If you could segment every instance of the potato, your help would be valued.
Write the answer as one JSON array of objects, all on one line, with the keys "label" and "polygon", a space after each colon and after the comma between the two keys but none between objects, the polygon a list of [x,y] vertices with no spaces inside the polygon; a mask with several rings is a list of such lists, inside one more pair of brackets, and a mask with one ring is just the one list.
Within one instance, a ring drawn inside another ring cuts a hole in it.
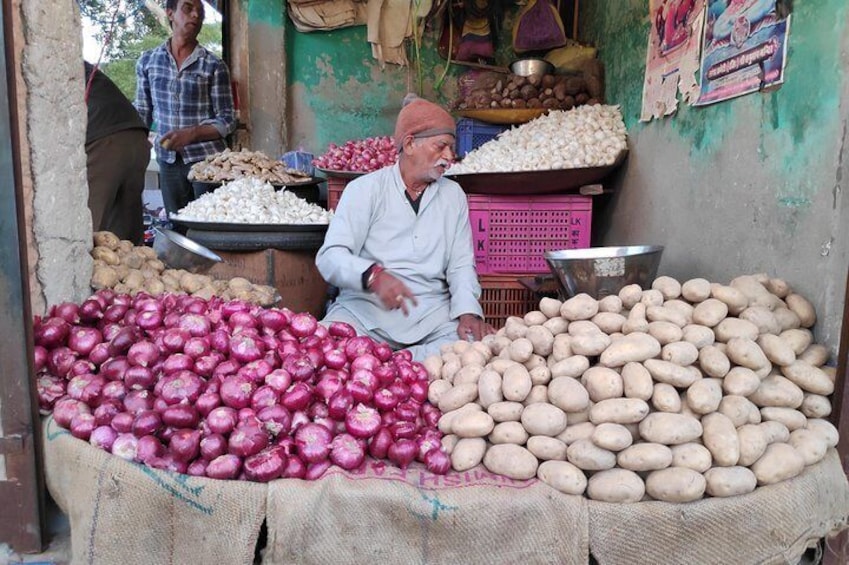
[{"label": "potato", "polygon": [[578,440],[583,439],[591,439],[593,433],[596,425],[588,421],[582,422],[575,424],[571,423],[574,414],[567,414],[567,421],[570,422],[566,429],[555,438],[563,442],[568,446]]},{"label": "potato", "polygon": [[523,317],[523,322],[530,328],[536,325],[540,325],[546,322],[549,317],[542,312],[537,310],[526,313]]},{"label": "potato", "polygon": [[827,396],[834,392],[834,384],[827,374],[817,367],[815,367],[806,362],[801,360],[797,360],[790,364],[781,368],[781,372],[788,379],[800,387],[804,391]]},{"label": "potato", "polygon": [[589,320],[598,313],[598,301],[585,293],[581,293],[563,302],[560,311],[560,315],[564,318],[571,321],[580,320]]},{"label": "potato", "polygon": [[461,438],[456,443],[451,453],[451,460],[452,468],[456,471],[463,471],[468,470],[480,464],[484,458],[485,453],[497,446],[492,446],[488,451],[486,441],[482,438]]},{"label": "potato", "polygon": [[660,291],[665,300],[675,299],[682,295],[682,284],[677,280],[668,276],[659,276],[652,283],[651,288]]},{"label": "potato", "polygon": [[801,322],[798,316],[793,311],[783,306],[781,306],[774,309],[773,314],[780,327],[782,332],[791,329],[797,329],[801,327]]},{"label": "potato", "polygon": [[502,382],[502,389],[503,397],[509,401],[522,402],[528,395],[533,385],[529,372],[524,366],[516,364],[509,367],[504,371]]},{"label": "potato", "polygon": [[824,396],[806,393],[799,409],[807,418],[826,418],[832,413],[832,405],[828,398]]},{"label": "potato", "polygon": [[765,407],[760,410],[763,420],[768,421],[778,421],[785,425],[791,433],[797,429],[804,428],[807,423],[807,418],[800,412],[791,408],[781,407]]},{"label": "potato", "polygon": [[487,363],[488,359],[479,351],[472,347],[470,347],[462,353],[460,359],[464,368],[469,367],[477,367],[482,368]]},{"label": "potato", "polygon": [[694,306],[683,300],[677,299],[672,299],[665,302],[663,306],[668,309],[677,312],[681,317],[682,315],[685,322],[685,326],[692,324],[692,317],[694,309]]},{"label": "potato", "polygon": [[466,410],[454,417],[451,423],[451,432],[461,438],[466,438],[485,437],[493,430],[494,424],[494,420],[488,413],[474,410]]},{"label": "potato", "polygon": [[616,503],[633,503],[641,501],[645,494],[645,485],[640,476],[633,472],[625,469],[611,469],[593,474],[589,479],[586,490],[587,495],[591,500]]},{"label": "potato", "polygon": [[441,378],[441,368],[443,363],[441,355],[431,355],[424,360],[423,364],[428,373],[429,379],[433,381]]},{"label": "potato", "polygon": [[550,368],[552,378],[565,377],[576,378],[580,377],[588,369],[590,364],[588,358],[582,355],[573,355],[554,364]]},{"label": "potato", "polygon": [[816,313],[812,304],[805,298],[799,294],[792,292],[784,298],[788,308],[798,316],[802,327],[809,328],[815,324],[816,320]]},{"label": "potato", "polygon": [[655,338],[661,345],[665,345],[669,343],[677,342],[683,340],[683,332],[682,327],[670,322],[664,321],[655,321],[649,323],[646,332]]},{"label": "potato", "polygon": [[92,288],[98,290],[108,288],[114,288],[119,282],[119,278],[117,272],[112,267],[106,266],[98,266],[94,268],[92,277],[90,283]]},{"label": "potato", "polygon": [[121,260],[117,253],[108,247],[101,247],[94,247],[90,253],[91,257],[96,260],[103,261],[106,265],[113,266],[120,264]]},{"label": "potato", "polygon": [[529,370],[529,374],[531,378],[533,386],[546,385],[550,382],[551,378],[551,371],[549,367],[545,366],[538,366]]},{"label": "potato", "polygon": [[764,429],[758,424],[746,424],[738,428],[737,431],[739,441],[740,453],[738,464],[747,467],[753,463],[761,457],[769,444]]},{"label": "potato", "polygon": [[593,432],[591,439],[595,445],[604,449],[614,452],[620,451],[630,446],[634,441],[630,431],[623,425],[612,423],[602,423],[597,426]]},{"label": "potato", "polygon": [[442,414],[438,421],[438,429],[444,434],[453,434],[453,420],[459,415],[467,411],[480,411],[481,409],[479,405],[473,403],[469,403],[457,409],[446,412]]},{"label": "potato", "polygon": [[[526,337],[515,339],[508,348],[509,349],[510,359],[511,359],[519,363],[523,363],[529,360],[534,352],[534,344]],[[531,331],[529,327],[527,331]]]},{"label": "potato", "polygon": [[759,335],[759,330],[753,323],[746,320],[730,317],[732,318],[726,318],[718,324],[714,329],[715,336],[717,341],[725,343],[734,338],[742,338],[754,342]]},{"label": "potato", "polygon": [[443,379],[436,379],[431,382],[428,388],[428,401],[437,407],[442,394],[452,388],[452,384]]},{"label": "potato", "polygon": [[699,359],[699,350],[691,343],[684,341],[669,343],[663,346],[661,353],[661,359],[667,361],[684,366],[692,364]]},{"label": "potato", "polygon": [[761,385],[761,378],[750,369],[743,367],[733,367],[725,376],[723,380],[723,390],[729,395],[748,396],[757,390]]},{"label": "potato", "polygon": [[482,365],[473,364],[464,366],[454,374],[453,385],[455,386],[468,383],[477,384],[480,376],[484,370]]},{"label": "potato", "polygon": [[547,388],[548,399],[551,404],[566,412],[577,412],[589,408],[589,395],[585,387],[576,379],[569,377],[557,377],[550,382]]},{"label": "potato", "polygon": [[554,359],[554,361],[560,361],[568,358],[572,356],[571,346],[570,348],[571,335],[562,333],[555,335],[552,354],[549,356],[549,360]]},{"label": "potato", "polygon": [[635,398],[614,398],[605,400],[592,405],[589,411],[589,419],[594,424],[599,424],[607,422],[622,424],[629,424],[641,422],[649,413],[649,405],[643,400]]},{"label": "potato", "polygon": [[539,463],[536,457],[525,448],[514,444],[506,443],[490,446],[483,458],[483,464],[489,471],[517,480],[526,480],[535,477]]},{"label": "potato", "polygon": [[782,330],[778,321],[770,309],[763,306],[750,306],[739,314],[739,318],[752,322],[758,327],[761,334],[771,334],[778,335]]},{"label": "potato", "polygon": [[712,467],[712,456],[709,450],[700,443],[686,443],[673,446],[670,448],[672,453],[672,467],[684,467],[703,473]]},{"label": "potato", "polygon": [[631,309],[639,302],[642,297],[642,288],[636,284],[625,285],[619,292],[618,295],[625,309]]},{"label": "potato", "polygon": [[682,340],[691,343],[699,349],[715,342],[715,336],[713,330],[710,328],[702,325],[694,324],[689,324],[682,329]]},{"label": "potato", "polygon": [[674,445],[693,442],[702,436],[703,428],[700,421],[692,417],[674,413],[664,413],[657,412],[648,414],[640,423],[639,428],[640,436],[649,442],[667,445]]},{"label": "potato", "polygon": [[727,342],[726,354],[731,362],[741,366],[749,368],[755,371],[764,370],[767,372],[771,367],[771,363],[756,342],[748,338],[734,337]]},{"label": "potato", "polygon": [[[553,349],[554,337],[550,331],[541,325],[534,325],[529,327],[524,339],[526,339],[530,341],[532,345],[532,352],[539,355],[544,356],[550,355]],[[514,360],[520,361],[518,358]]]},{"label": "potato", "polygon": [[509,317],[505,323],[504,329],[505,331],[505,336],[512,341],[522,338],[526,335],[528,328],[520,318]]},{"label": "potato", "polygon": [[526,448],[541,461],[553,460],[566,461],[567,445],[563,442],[553,437],[543,436],[532,436],[527,441]]},{"label": "potato", "polygon": [[442,447],[446,454],[451,455],[455,446],[459,440],[458,436],[451,434],[442,436],[441,443]]},{"label": "potato", "polygon": [[495,371],[490,369],[485,369],[480,375],[478,382],[478,402],[485,410],[492,404],[503,400],[502,387],[502,378],[500,374]]},{"label": "potato", "polygon": [[765,485],[774,484],[797,476],[804,470],[805,462],[801,454],[792,446],[786,443],[774,443],[768,446],[763,456],[750,466],[757,479],[758,485]]},{"label": "potato", "polygon": [[623,304],[621,298],[616,295],[609,295],[599,300],[599,312],[621,313],[623,309]]},{"label": "potato", "polygon": [[606,367],[598,366],[594,366],[586,370],[582,376],[582,380],[586,389],[590,399],[594,402],[599,402],[606,399],[622,397],[623,391],[623,383],[621,375],[614,370]]},{"label": "potato", "polygon": [[753,411],[759,414],[758,409],[750,400],[742,396],[729,394],[723,397],[720,403],[717,411],[730,419],[737,428],[749,422],[750,415]]},{"label": "potato", "polygon": [[590,333],[584,333],[577,335],[573,335],[570,341],[570,345],[572,352],[576,355],[595,356],[599,355],[612,343],[609,335],[599,332],[594,334]]},{"label": "potato", "polygon": [[836,447],[839,439],[838,431],[832,423],[827,420],[818,418],[813,418],[808,420],[805,428],[814,432],[824,439],[828,447]]},{"label": "potato", "polygon": [[507,359],[500,359],[496,358],[489,362],[484,368],[490,369],[497,372],[502,375],[510,367],[519,364],[514,361]]},{"label": "potato", "polygon": [[748,298],[739,289],[729,286],[714,284],[711,289],[711,293],[712,297],[724,303],[728,308],[729,313],[735,316],[744,310],[748,305]]},{"label": "potato", "polygon": [[640,332],[632,332],[622,338],[611,344],[601,353],[599,361],[601,365],[608,367],[619,367],[631,362],[641,362],[654,357],[660,354],[662,350],[661,345],[656,338],[646,333]]},{"label": "potato", "polygon": [[722,383],[722,379],[707,378],[695,382],[687,389],[686,394],[687,405],[697,414],[705,415],[718,410],[721,401],[723,397]]},{"label": "potato", "polygon": [[657,289],[647,289],[643,290],[641,298],[640,303],[644,304],[647,308],[651,306],[660,306],[663,304],[664,300],[663,294]]},{"label": "potato", "polygon": [[702,498],[706,488],[706,479],[702,474],[686,467],[670,467],[649,473],[645,481],[647,493],[656,500],[679,503],[695,501]]},{"label": "potato", "polygon": [[672,462],[672,454],[671,450],[668,446],[656,443],[639,443],[633,445],[618,453],[617,458],[617,463],[621,468],[637,472],[650,471],[663,469],[669,467]]},{"label": "potato", "polygon": [[566,461],[554,460],[548,460],[541,463],[537,470],[537,478],[557,490],[566,494],[577,495],[583,495],[587,487],[587,479],[584,473],[578,468],[572,464]]},{"label": "potato", "polygon": [[580,439],[571,443],[567,449],[567,460],[582,470],[595,471],[610,469],[616,465],[616,455],[612,452],[598,447],[589,439]]},{"label": "potato", "polygon": [[444,413],[452,411],[472,402],[477,398],[478,391],[478,387],[476,383],[467,383],[454,386],[449,390],[446,391],[440,396],[438,408]]},{"label": "potato", "polygon": [[564,319],[560,316],[556,316],[547,320],[542,326],[551,332],[551,334],[555,336],[566,333],[568,330],[569,321]]},{"label": "potato", "polygon": [[578,320],[569,323],[568,332],[571,336],[586,334],[596,335],[604,332],[591,320]]},{"label": "potato", "polygon": [[93,233],[93,240],[94,246],[106,248],[110,250],[116,250],[121,240],[114,233],[107,231],[98,231]]},{"label": "potato", "polygon": [[634,306],[630,311],[621,329],[622,333],[627,335],[634,332],[642,332],[644,333],[648,331],[648,321],[646,318],[646,305],[639,303]]},{"label": "potato", "polygon": [[750,469],[740,466],[734,466],[730,467],[715,467],[708,470],[704,474],[706,485],[705,492],[709,495],[715,497],[727,497],[747,494],[753,492],[757,486],[757,479],[754,473]]},{"label": "potato", "polygon": [[789,329],[784,331],[780,335],[780,337],[787,342],[787,343],[797,356],[802,354],[811,344],[813,341],[813,334],[808,329]]},{"label": "potato", "polygon": [[692,317],[693,323],[710,328],[714,327],[727,317],[728,313],[728,304],[714,298],[709,298],[695,306]]},{"label": "potato", "polygon": [[798,385],[786,378],[780,375],[771,375],[762,380],[757,390],[752,393],[748,396],[750,400],[760,407],[779,407],[796,408],[800,406],[804,398],[804,392]]},{"label": "potato", "polygon": [[623,326],[626,321],[626,317],[618,313],[606,312],[601,312],[601,311],[592,318],[592,322],[601,329],[602,332],[609,335],[615,333],[620,332]]},{"label": "potato", "polygon": [[523,445],[527,442],[529,435],[520,422],[516,421],[507,421],[496,424],[493,428],[488,438],[492,444],[512,443],[519,445]]},{"label": "potato", "polygon": [[678,311],[672,308],[668,308],[664,306],[649,306],[646,310],[646,317],[649,322],[657,322],[659,321],[668,322],[682,328],[687,325],[688,321],[684,315]]},{"label": "potato", "polygon": [[667,412],[678,413],[681,411],[682,403],[678,391],[671,385],[664,383],[655,383],[653,394],[651,400],[652,405],[658,412]]},{"label": "potato", "polygon": [[542,297],[539,303],[539,310],[549,318],[554,318],[560,316],[560,309],[562,305],[562,301],[548,297]]},{"label": "potato", "polygon": [[714,465],[727,467],[737,465],[740,455],[740,440],[732,420],[721,413],[717,412],[703,416],[701,421],[703,428],[702,441],[711,453],[714,461]]},{"label": "potato", "polygon": [[707,300],[711,294],[710,282],[703,278],[694,278],[684,282],[681,287],[681,293],[682,297],[692,303],[698,303]]},{"label": "potato", "polygon": [[652,376],[655,381],[664,383],[681,388],[685,388],[691,385],[699,379],[699,375],[673,363],[656,359],[648,359],[643,364]]},{"label": "potato", "polygon": [[567,417],[565,412],[556,406],[543,402],[526,405],[521,415],[521,422],[529,434],[553,437],[565,430],[567,423]]},{"label": "potato", "polygon": [[757,343],[769,361],[775,365],[782,366],[791,365],[796,359],[796,354],[789,346],[786,341],[777,335],[768,334],[764,334],[758,337]]},{"label": "potato", "polygon": [[790,433],[789,429],[782,423],[778,421],[766,421],[759,424],[758,425],[761,429],[768,444],[775,443],[785,443],[789,441]]},{"label": "potato", "polygon": [[487,409],[487,413],[490,414],[495,422],[519,421],[524,407],[520,402],[503,401],[490,404]]},{"label": "potato", "polygon": [[623,385],[623,393],[625,397],[645,400],[649,400],[652,396],[654,391],[653,386],[653,381],[650,373],[641,363],[633,362],[629,362],[622,367],[621,374]]},{"label": "potato", "polygon": [[729,282],[730,286],[739,290],[747,297],[750,306],[768,307],[771,311],[774,307],[776,297],[771,294],[764,284],[770,279],[765,275],[761,276],[749,275],[740,275]]},{"label": "potato", "polygon": [[712,345],[707,345],[698,350],[698,356],[699,366],[707,376],[720,378],[725,377],[731,369],[731,363],[726,354],[719,348]]},{"label": "potato", "polygon": [[807,363],[815,367],[821,367],[829,360],[830,354],[828,348],[820,344],[810,344],[798,357],[798,359]]},{"label": "potato", "polygon": [[536,403],[548,403],[547,386],[545,385],[533,385],[527,397],[521,402],[525,406]]}]

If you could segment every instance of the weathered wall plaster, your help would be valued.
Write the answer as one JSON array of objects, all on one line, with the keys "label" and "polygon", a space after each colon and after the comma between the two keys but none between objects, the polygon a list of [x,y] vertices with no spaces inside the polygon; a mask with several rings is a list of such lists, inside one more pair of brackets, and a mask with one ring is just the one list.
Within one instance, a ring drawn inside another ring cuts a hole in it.
[{"label": "weathered wall plaster", "polygon": [[648,3],[643,0],[597,1],[582,3],[582,37],[596,44],[606,68],[608,102],[621,104],[629,132],[630,156],[615,182],[616,195],[594,217],[597,238],[593,244],[625,244],[652,243],[666,245],[660,272],[684,279],[699,276],[723,283],[739,274],[761,272],[785,279],[815,303],[818,313],[817,338],[836,352],[849,255],[849,200],[844,196],[846,165],[844,161],[849,97],[847,39],[849,9],[843,0],[826,0],[816,3],[796,2],[792,21],[785,84],[772,93],[757,93],[702,108],[680,106],[676,116],[642,125],[638,120],[648,32]]}]

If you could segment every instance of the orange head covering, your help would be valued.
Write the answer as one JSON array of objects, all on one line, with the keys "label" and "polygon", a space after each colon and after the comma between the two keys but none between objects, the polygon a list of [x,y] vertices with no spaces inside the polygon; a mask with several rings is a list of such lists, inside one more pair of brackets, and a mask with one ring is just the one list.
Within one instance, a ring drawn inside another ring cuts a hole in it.
[{"label": "orange head covering", "polygon": [[394,136],[395,143],[400,148],[408,135],[418,138],[448,134],[455,136],[455,122],[449,113],[440,106],[409,93],[404,99],[403,106],[397,118]]}]

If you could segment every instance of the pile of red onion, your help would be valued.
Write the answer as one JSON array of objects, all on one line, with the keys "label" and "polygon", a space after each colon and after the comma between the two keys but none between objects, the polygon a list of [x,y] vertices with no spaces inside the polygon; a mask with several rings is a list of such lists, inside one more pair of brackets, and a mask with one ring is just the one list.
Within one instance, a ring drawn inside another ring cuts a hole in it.
[{"label": "pile of red onion", "polygon": [[395,163],[398,155],[393,138],[389,136],[379,136],[347,141],[341,146],[330,143],[326,152],[312,161],[314,165],[327,170],[334,171],[357,172],[365,173],[374,171]]},{"label": "pile of red onion", "polygon": [[451,468],[437,426],[441,412],[427,401],[428,377],[423,365],[412,361],[410,351],[392,351],[388,345],[357,335],[350,325],[336,322],[324,327],[310,313],[295,313],[287,309],[266,309],[241,301],[205,300],[185,295],[133,296],[101,290],[81,304],[62,303],[34,321],[35,361],[40,408],[77,437],[123,458],[160,469],[219,479],[240,479],[264,482],[280,478],[318,479],[332,464],[351,471],[363,465],[366,457],[386,459],[402,468],[417,460],[433,473],[444,474]]}]

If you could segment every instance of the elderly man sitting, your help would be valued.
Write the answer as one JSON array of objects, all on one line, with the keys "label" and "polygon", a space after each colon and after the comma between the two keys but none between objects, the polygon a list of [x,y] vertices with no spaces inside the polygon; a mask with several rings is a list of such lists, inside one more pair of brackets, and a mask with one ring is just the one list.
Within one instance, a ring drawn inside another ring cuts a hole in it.
[{"label": "elderly man sitting", "polygon": [[341,290],[337,300],[331,305],[323,322],[340,321],[350,323],[359,333],[387,343],[394,349],[409,349],[419,361],[438,351],[441,344],[459,339],[479,339],[495,330],[484,321],[479,301],[481,290],[476,273],[466,196],[458,184],[442,177],[454,157],[455,126],[453,118],[442,108],[423,99],[408,96],[397,118],[394,138],[399,147],[399,159],[396,164],[358,178],[349,183],[342,195],[322,246],[317,255],[316,264],[323,277]]}]

